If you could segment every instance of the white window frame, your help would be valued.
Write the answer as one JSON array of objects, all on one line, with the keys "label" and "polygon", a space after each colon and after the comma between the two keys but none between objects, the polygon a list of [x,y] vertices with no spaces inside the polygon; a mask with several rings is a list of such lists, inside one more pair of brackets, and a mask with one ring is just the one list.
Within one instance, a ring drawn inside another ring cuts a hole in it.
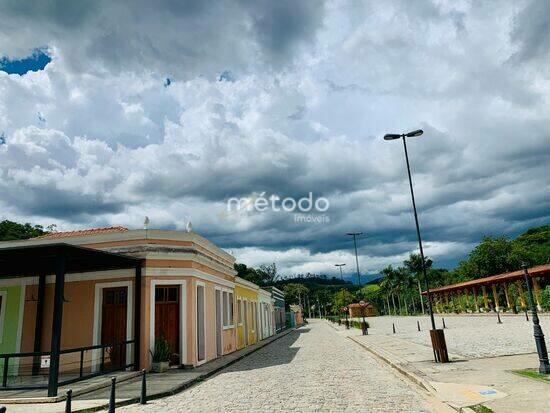
[{"label": "white window frame", "polygon": [[[222,330],[226,330],[235,328],[234,311],[233,312],[233,317],[230,317],[232,312],[230,311],[234,304],[235,295],[233,290],[225,288],[222,288]],[[227,302],[225,303],[224,296],[227,295]],[[230,295],[232,295],[234,299],[230,299]],[[227,325],[226,322],[226,317],[227,319]]]},{"label": "white window frame", "polygon": [[256,323],[257,319],[256,312],[257,306],[256,301],[250,301],[251,313],[252,317],[251,318],[251,326],[252,324],[251,332],[254,333],[256,332]]},{"label": "white window frame", "polygon": [[242,326],[243,324],[243,314],[242,301],[241,297],[238,297],[237,300],[237,324],[238,326]]}]

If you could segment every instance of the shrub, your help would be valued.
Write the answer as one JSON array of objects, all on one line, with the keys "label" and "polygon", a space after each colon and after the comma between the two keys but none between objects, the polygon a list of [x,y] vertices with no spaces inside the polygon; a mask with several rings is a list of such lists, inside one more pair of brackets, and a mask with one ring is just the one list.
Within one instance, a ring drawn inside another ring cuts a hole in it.
[{"label": "shrub", "polygon": [[156,363],[169,361],[171,355],[170,346],[168,342],[165,338],[161,337],[155,341],[154,350],[153,352],[150,351],[154,362]]},{"label": "shrub", "polygon": [[[362,321],[353,320],[351,321],[350,322],[350,326],[354,328],[361,329],[361,325]],[[369,322],[365,320],[365,321],[367,328],[370,328]]]}]

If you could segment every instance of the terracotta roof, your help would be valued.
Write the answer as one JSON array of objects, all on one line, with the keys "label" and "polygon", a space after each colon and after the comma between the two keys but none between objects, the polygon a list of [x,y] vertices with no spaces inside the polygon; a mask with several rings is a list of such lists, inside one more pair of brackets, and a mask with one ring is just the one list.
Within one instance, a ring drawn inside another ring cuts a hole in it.
[{"label": "terracotta roof", "polygon": [[[488,285],[523,279],[524,275],[523,269],[515,271],[491,276],[471,280],[436,288],[429,289],[433,293],[442,292],[448,292],[462,289],[470,287]],[[550,276],[550,264],[532,267],[528,269],[528,272],[531,277]],[[421,294],[426,295],[425,290]]]},{"label": "terracotta roof", "polygon": [[119,226],[115,226],[113,227],[95,228],[89,229],[72,231],[58,232],[54,232],[47,234],[34,238],[35,239],[53,239],[70,237],[74,237],[94,235],[111,233],[124,232],[129,230],[125,227]]}]

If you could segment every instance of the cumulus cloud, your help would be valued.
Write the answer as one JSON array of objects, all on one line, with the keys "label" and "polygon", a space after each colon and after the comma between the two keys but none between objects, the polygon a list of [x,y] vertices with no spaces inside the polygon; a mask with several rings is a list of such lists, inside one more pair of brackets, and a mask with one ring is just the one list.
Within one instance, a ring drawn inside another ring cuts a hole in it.
[{"label": "cumulus cloud", "polygon": [[[21,58],[44,46],[53,60],[41,71],[20,75],[0,73],[0,168],[1,218],[25,220],[67,228],[112,225],[139,227],[147,214],[155,227],[182,228],[191,219],[195,229],[252,266],[276,261],[285,273],[324,272],[337,275],[334,262],[348,262],[349,274],[353,274],[352,242],[343,234],[356,230],[366,233],[359,246],[362,273],[374,273],[387,264],[397,263],[417,247],[401,143],[381,140],[384,133],[423,127],[424,137],[408,141],[422,228],[428,252],[440,265],[454,265],[483,234],[516,234],[528,227],[549,222],[550,201],[542,189],[546,187],[550,161],[549,83],[544,61],[548,40],[540,2],[509,3],[427,2],[255,2],[243,0],[214,5],[207,2],[72,2],[59,10],[50,1],[32,6],[10,1],[1,4],[0,57]],[[293,212],[267,210],[233,214],[226,209],[230,197],[278,196],[300,198],[310,193],[329,199],[328,222],[296,222]]]}]

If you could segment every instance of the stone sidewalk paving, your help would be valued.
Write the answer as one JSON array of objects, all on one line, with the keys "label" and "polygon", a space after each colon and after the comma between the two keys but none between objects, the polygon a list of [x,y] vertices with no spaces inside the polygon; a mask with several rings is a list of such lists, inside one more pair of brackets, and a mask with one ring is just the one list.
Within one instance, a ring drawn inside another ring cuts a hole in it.
[{"label": "stone sidewalk paving", "polygon": [[[469,336],[465,354],[453,352],[453,349],[460,351],[461,347],[454,341],[461,329],[456,328],[453,335],[447,333],[453,329],[445,330],[452,363],[438,364],[433,361],[433,352],[430,346],[423,344],[429,342],[429,333],[427,329],[422,331],[406,331],[402,335],[377,331],[376,327],[369,329],[369,336],[362,336],[359,330],[355,329],[346,330],[342,327],[337,327],[342,334],[363,347],[454,408],[458,409],[478,404],[482,404],[499,413],[534,412],[546,412],[550,403],[550,384],[519,376],[511,371],[538,367],[538,358],[536,353],[514,354],[515,349],[508,347],[507,343],[498,342],[499,337],[495,337],[493,345],[499,355],[507,349],[513,354],[494,357],[471,357],[472,349],[487,341],[487,337],[494,329],[476,331],[481,339]],[[522,351],[531,340],[535,346],[531,328],[526,330],[523,325],[522,337],[510,331],[506,333],[515,336],[513,341],[522,343]],[[466,316],[461,321],[457,315],[446,322],[452,326],[468,324],[470,317]],[[416,327],[416,318],[399,317],[401,326]],[[369,318],[370,326],[392,325],[390,316],[381,323],[381,316],[374,322]],[[512,323],[517,324],[521,318],[515,317]],[[493,320],[486,318],[484,323],[492,323]],[[512,324],[511,320],[503,320],[504,323]],[[498,330],[503,325],[497,325]],[[414,335],[414,341],[409,337]]]}]

